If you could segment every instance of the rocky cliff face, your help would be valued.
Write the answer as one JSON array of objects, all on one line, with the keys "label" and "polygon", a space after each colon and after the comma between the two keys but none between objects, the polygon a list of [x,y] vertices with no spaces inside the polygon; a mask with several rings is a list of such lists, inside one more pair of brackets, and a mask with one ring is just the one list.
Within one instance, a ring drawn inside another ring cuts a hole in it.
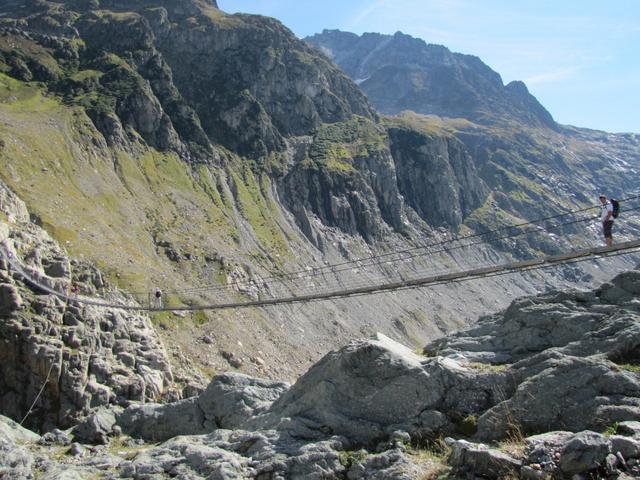
[{"label": "rocky cliff face", "polygon": [[[54,289],[65,293],[77,288],[80,294],[91,296],[104,292],[116,301],[128,301],[104,279],[100,271],[85,262],[69,258],[64,250],[42,229],[31,222],[25,205],[3,186],[0,192],[0,212],[12,221],[2,224],[3,258],[0,262],[0,311],[3,320],[0,329],[1,354],[0,409],[5,414],[22,421],[23,425],[38,431],[47,431],[57,427],[68,428],[91,409],[101,405],[122,404],[132,400],[144,401],[181,396],[182,392],[176,386],[167,354],[148,317],[127,313],[120,310],[99,308],[63,301],[45,294],[33,286],[23,273]],[[20,270],[13,268],[6,257],[7,252],[23,266]]]},{"label": "rocky cliff face", "polygon": [[369,33],[360,36],[336,30],[326,30],[305,40],[323,52],[355,80],[378,110],[386,114],[396,114],[405,110],[456,118],[464,118],[481,123],[504,123],[515,121],[528,126],[557,128],[553,118],[528,91],[523,82],[512,82],[505,86],[499,75],[476,57],[451,52],[443,46],[427,44],[422,40],[398,32],[394,36]]},{"label": "rocky cliff face", "polygon": [[[111,142],[121,143],[128,129],[135,131],[150,145],[162,151],[172,150],[189,159],[205,162],[215,157],[211,144],[220,144],[243,155],[261,156],[284,148],[283,137],[308,133],[322,122],[344,120],[353,113],[373,115],[360,91],[325,59],[311,53],[311,49],[275,20],[246,16],[228,16],[207,2],[136,2],[116,1],[97,4],[78,2],[28,2],[21,10],[5,3],[3,25],[13,30],[4,32],[4,65],[20,78],[48,81],[54,91],[64,95],[68,102],[86,106],[96,124]],[[18,43],[24,48],[11,48]]]},{"label": "rocky cliff face", "polygon": [[453,136],[434,134],[414,129],[402,124],[397,124],[388,129],[392,154],[396,161],[399,190],[417,213],[431,225],[457,229],[471,213],[482,205],[488,196],[488,187],[479,178],[474,162],[464,145]]}]

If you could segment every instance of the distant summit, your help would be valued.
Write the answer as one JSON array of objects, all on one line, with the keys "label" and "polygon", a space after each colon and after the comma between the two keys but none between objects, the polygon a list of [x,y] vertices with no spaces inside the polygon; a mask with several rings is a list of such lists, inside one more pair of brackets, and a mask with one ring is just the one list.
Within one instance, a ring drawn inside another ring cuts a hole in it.
[{"label": "distant summit", "polygon": [[528,90],[523,82],[511,82],[505,86],[500,76],[477,57],[452,52],[444,46],[428,44],[424,41],[399,32],[393,35],[366,33],[361,36],[337,30],[326,30],[305,40],[321,50],[357,82],[379,111],[386,114],[396,114],[404,110],[411,110],[423,114],[433,114],[446,117],[459,117],[485,124],[502,123],[514,120],[532,127],[542,126],[556,129],[557,125],[551,115]]}]

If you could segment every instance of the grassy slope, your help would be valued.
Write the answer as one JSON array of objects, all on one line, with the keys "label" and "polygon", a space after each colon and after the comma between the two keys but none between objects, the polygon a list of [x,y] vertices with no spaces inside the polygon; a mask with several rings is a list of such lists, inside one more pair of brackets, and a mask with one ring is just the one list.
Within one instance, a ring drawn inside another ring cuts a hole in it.
[{"label": "grassy slope", "polygon": [[[188,271],[199,266],[176,266],[156,251],[154,239],[171,241],[179,251],[187,251],[200,259],[207,254],[218,253],[229,255],[236,252],[238,262],[258,257],[282,258],[289,254],[282,221],[269,194],[270,186],[266,177],[259,178],[232,156],[226,170],[201,166],[194,172],[176,156],[145,149],[137,155],[100,147],[102,139],[81,109],[64,107],[57,99],[45,97],[37,85],[22,83],[0,74],[0,136],[3,146],[0,152],[2,178],[25,200],[44,225],[73,255],[88,258],[95,262],[123,287],[135,290],[147,290],[158,284],[168,287],[186,287],[184,279],[198,272]],[[234,193],[226,186],[226,177],[234,178]],[[212,279],[223,280],[219,272],[214,272]]]}]

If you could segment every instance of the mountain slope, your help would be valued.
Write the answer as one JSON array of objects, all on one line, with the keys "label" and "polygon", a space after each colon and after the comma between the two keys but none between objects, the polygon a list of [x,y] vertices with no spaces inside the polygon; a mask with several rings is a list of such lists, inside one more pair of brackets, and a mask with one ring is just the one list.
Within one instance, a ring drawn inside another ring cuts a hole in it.
[{"label": "mountain slope", "polygon": [[[74,257],[98,267],[112,283],[129,291],[140,303],[149,304],[149,292],[161,286],[168,306],[263,298],[407,278],[429,272],[507,261],[598,242],[597,234],[578,226],[563,229],[563,238],[543,230],[451,249],[435,248],[401,262],[364,261],[333,270],[326,265],[405,250],[583,205],[596,181],[589,170],[571,162],[559,178],[542,177],[550,139],[543,135],[532,147],[526,130],[505,131],[499,142],[488,126],[411,117],[380,119],[355,83],[272,18],[226,14],[207,1],[111,1],[91,2],[34,0],[0,4],[0,178],[28,205],[34,223],[43,227]],[[166,313],[153,316],[174,365],[200,370],[205,376],[230,368],[272,377],[294,377],[329,348],[377,331],[416,346],[547,283],[579,283],[614,272],[625,260],[596,266],[566,267],[540,279],[530,274],[416,292],[406,291],[328,303],[182,316]],[[576,179],[576,185],[557,195],[559,180]],[[495,152],[514,142],[519,146],[507,156]],[[604,167],[614,161],[597,157],[592,165]]]},{"label": "mountain slope", "polygon": [[419,113],[467,119],[481,123],[502,124],[514,121],[530,127],[558,128],[552,117],[529,92],[523,82],[512,82],[505,86],[499,74],[492,70],[477,57],[452,52],[443,46],[427,44],[422,40],[397,32],[394,36],[371,33],[366,33],[361,36],[337,30],[326,30],[305,40],[320,49],[358,83],[378,110],[385,114],[397,114],[404,110],[411,110]]}]

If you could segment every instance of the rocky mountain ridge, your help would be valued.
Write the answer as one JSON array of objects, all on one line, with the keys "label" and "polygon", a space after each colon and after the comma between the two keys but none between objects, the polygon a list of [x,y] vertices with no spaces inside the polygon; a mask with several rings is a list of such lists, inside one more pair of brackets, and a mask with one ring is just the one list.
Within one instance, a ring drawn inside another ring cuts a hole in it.
[{"label": "rocky mountain ridge", "polygon": [[532,127],[559,128],[550,113],[531,95],[523,82],[514,81],[504,85],[500,76],[477,57],[452,52],[444,46],[429,44],[422,40],[399,32],[393,35],[366,33],[360,36],[352,33],[335,30],[325,30],[321,33],[304,39],[323,52],[356,81],[379,111],[385,114],[397,114],[408,109],[420,114],[429,114],[454,118],[464,118],[480,124],[493,123],[503,124],[513,122]]}]

